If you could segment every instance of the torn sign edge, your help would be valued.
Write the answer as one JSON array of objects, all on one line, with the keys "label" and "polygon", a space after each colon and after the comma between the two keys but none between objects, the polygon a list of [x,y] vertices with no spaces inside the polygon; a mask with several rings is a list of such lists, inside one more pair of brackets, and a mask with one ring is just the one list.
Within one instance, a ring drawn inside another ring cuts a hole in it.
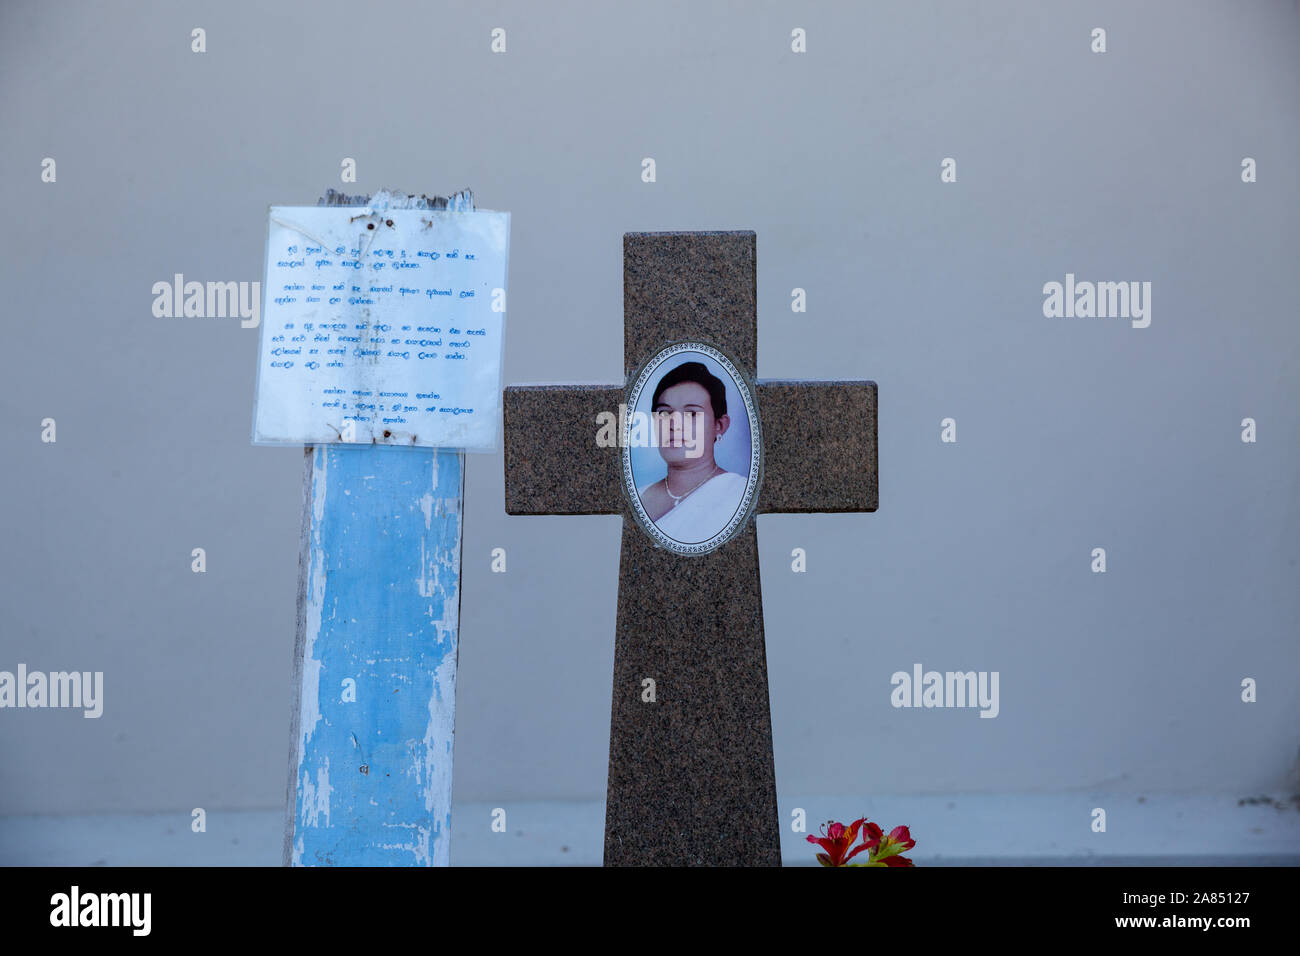
[{"label": "torn sign edge", "polygon": [[[448,198],[419,196],[381,189],[371,197],[349,197],[330,189],[325,197],[314,206],[289,206],[282,204],[268,204],[266,236],[263,249],[262,311],[257,346],[255,384],[250,439],[252,445],[271,447],[304,447],[318,444],[359,445],[393,448],[448,448],[471,454],[494,454],[502,450],[505,341],[508,329],[511,214],[507,211],[475,208],[472,191],[465,189]],[[346,442],[340,434],[301,441],[260,437],[258,433],[258,416],[263,370],[262,361],[267,312],[270,240],[275,225],[296,231],[317,244],[328,245],[293,222],[275,216],[274,211],[297,208],[316,209],[323,206],[346,208],[354,212],[354,218],[370,218],[390,209],[414,210],[453,215],[495,214],[504,217],[504,235],[502,273],[506,307],[500,314],[501,324],[496,360],[497,376],[495,413],[492,417],[490,437],[477,444],[438,443],[401,438],[385,439],[375,436],[368,442]]]}]

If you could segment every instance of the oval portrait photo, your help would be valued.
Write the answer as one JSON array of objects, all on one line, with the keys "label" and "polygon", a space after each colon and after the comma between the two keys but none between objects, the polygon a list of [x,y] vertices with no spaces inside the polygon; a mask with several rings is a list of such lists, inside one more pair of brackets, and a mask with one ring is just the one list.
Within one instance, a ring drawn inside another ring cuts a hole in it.
[{"label": "oval portrait photo", "polygon": [[660,545],[683,554],[702,554],[714,550],[740,530],[753,508],[761,469],[761,445],[757,414],[751,389],[730,359],[718,349],[699,343],[679,343],[660,352],[637,375],[628,396],[623,446],[623,467],[625,487],[639,523]]}]

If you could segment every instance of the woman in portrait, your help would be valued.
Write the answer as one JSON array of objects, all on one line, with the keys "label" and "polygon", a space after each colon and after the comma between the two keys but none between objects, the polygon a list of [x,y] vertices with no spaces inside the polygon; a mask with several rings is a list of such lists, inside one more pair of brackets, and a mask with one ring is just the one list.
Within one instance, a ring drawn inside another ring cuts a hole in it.
[{"label": "woman in portrait", "polygon": [[656,386],[651,403],[651,417],[661,457],[667,465],[666,477],[638,490],[646,514],[663,533],[678,541],[694,543],[708,540],[724,529],[742,502],[747,484],[747,477],[725,470],[715,462],[715,449],[730,427],[724,383],[701,362],[689,361],[670,370]]}]

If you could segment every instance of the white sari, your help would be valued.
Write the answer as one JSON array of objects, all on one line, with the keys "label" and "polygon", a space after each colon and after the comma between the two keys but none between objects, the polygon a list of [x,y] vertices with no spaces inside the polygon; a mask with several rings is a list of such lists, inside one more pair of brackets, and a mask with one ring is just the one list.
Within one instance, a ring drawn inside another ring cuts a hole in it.
[{"label": "white sari", "polygon": [[[743,476],[729,471],[713,477],[691,492],[655,522],[656,527],[669,537],[684,543],[698,543],[711,539],[725,528],[741,504],[748,482]],[[643,488],[638,490],[643,498],[647,488]]]}]

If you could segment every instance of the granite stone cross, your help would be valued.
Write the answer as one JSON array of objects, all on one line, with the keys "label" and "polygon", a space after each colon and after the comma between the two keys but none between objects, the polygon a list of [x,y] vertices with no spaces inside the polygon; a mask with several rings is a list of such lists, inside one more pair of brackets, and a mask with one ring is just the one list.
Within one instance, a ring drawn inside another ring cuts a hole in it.
[{"label": "granite stone cross", "polygon": [[[620,450],[596,443],[598,414],[618,410],[638,369],[671,342],[705,342],[729,356],[751,386],[761,425],[763,470],[753,513],[871,512],[877,509],[876,385],[869,381],[757,381],[756,236],[751,231],[630,233],[624,235],[624,363],[628,384],[607,386],[559,385],[510,386],[504,390],[506,512],[518,515],[623,514],[615,645],[604,854],[605,865],[780,865],[779,835],[756,529],[752,515],[731,538],[707,554],[684,556],[658,546],[634,517],[623,483]],[[642,681],[655,680],[654,701],[646,701]]]}]

